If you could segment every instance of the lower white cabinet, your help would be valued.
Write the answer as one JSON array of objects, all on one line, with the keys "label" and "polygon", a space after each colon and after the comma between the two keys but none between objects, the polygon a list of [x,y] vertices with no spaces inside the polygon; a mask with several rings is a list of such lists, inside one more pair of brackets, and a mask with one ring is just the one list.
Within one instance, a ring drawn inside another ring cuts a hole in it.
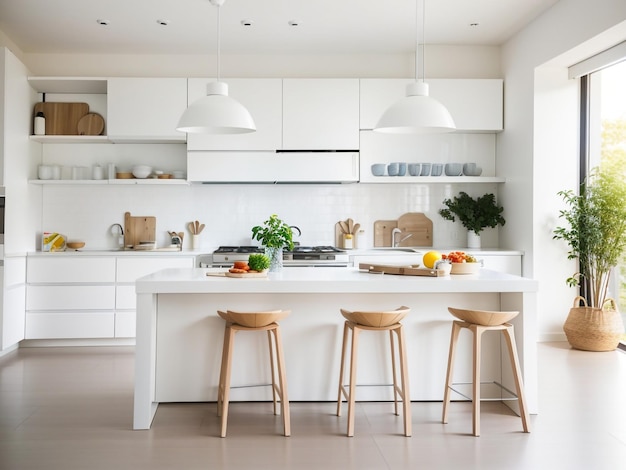
[{"label": "lower white cabinet", "polygon": [[135,308],[136,302],[134,282],[137,278],[165,268],[194,267],[195,261],[194,256],[152,256],[146,255],[128,256],[81,256],[60,253],[56,254],[28,256],[27,264],[25,339],[81,339],[104,338],[131,338],[135,336]]}]

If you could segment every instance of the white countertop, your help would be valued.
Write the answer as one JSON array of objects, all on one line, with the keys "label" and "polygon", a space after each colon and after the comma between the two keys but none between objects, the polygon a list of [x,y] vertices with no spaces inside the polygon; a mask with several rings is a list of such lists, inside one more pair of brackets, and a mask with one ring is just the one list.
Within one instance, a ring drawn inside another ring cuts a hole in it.
[{"label": "white countertop", "polygon": [[250,279],[215,276],[207,276],[207,273],[224,273],[225,269],[211,268],[166,269],[140,278],[136,281],[136,294],[199,293],[441,293],[494,292],[536,292],[539,284],[534,280],[484,269],[478,275],[455,275],[440,277],[406,276],[362,272],[355,268],[320,267],[316,268],[296,267],[285,267],[281,273],[269,273],[267,278],[254,278]]},{"label": "white countertop", "polygon": [[28,257],[57,257],[66,256],[78,257],[107,256],[107,257],[116,256],[196,256],[207,253],[194,251],[160,250],[108,250],[105,249],[101,250],[69,250],[58,252],[45,252],[39,251],[26,253]]}]

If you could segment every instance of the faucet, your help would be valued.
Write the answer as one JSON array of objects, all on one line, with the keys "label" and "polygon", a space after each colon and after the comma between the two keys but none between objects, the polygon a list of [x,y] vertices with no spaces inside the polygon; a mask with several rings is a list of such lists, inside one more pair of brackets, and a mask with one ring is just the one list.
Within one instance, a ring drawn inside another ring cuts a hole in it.
[{"label": "faucet", "polygon": [[392,231],[392,246],[395,247],[399,247],[401,242],[409,238],[414,234],[410,233],[402,238],[400,240],[396,241],[396,235],[401,234],[402,234],[402,230],[398,228],[394,228]]},{"label": "faucet", "polygon": [[[117,223],[113,223],[111,227],[111,231],[114,236],[117,236],[118,242],[118,249],[123,249],[124,247],[124,230],[121,224]],[[117,230],[114,229],[119,229]]]}]

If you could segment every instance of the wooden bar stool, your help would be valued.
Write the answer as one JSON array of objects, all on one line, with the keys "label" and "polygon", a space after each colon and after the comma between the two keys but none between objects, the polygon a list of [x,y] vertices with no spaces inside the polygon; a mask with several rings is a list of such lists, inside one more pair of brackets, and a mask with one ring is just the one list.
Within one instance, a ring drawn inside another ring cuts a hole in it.
[{"label": "wooden bar stool", "polygon": [[[398,396],[402,397],[404,420],[404,431],[406,436],[411,436],[411,418],[409,384],[406,355],[406,351],[403,328],[400,322],[411,310],[407,307],[401,307],[392,311],[362,312],[353,312],[341,308],[341,313],[346,319],[344,326],[338,394],[337,409],[337,416],[341,416],[342,397],[345,397],[348,403],[348,413],[347,436],[352,437],[354,433],[355,394],[358,348],[358,339],[361,331],[389,331],[391,350],[394,397],[394,413],[398,416]],[[344,383],[344,370],[349,332],[352,332],[348,391]],[[401,385],[398,385],[396,370],[396,352],[399,358]],[[397,353],[395,346],[394,333],[396,334],[398,342]]]},{"label": "wooden bar stool", "polygon": [[[225,312],[218,311],[219,316],[226,321],[217,401],[218,416],[221,416],[221,438],[226,436],[228,412],[232,363],[231,364],[235,335],[238,331],[266,331],[268,337],[271,367],[271,373],[274,414],[277,415],[277,398],[279,398],[283,417],[284,431],[284,436],[290,436],[290,417],[284,357],[280,332],[280,328],[277,321],[289,315],[290,311],[281,310],[258,312],[237,312],[229,310]],[[276,365],[278,373],[278,383],[276,379]]]},{"label": "wooden bar stool", "polygon": [[[447,414],[451,390],[469,399],[469,397],[454,389],[454,385],[459,385],[452,382],[456,346],[460,331],[465,328],[473,333],[473,361],[472,390],[473,436],[480,436],[480,384],[481,338],[483,333],[487,331],[501,331],[505,337],[514,378],[517,395],[500,384],[495,384],[506,391],[513,397],[509,399],[518,400],[524,432],[530,432],[529,425],[529,419],[526,407],[522,379],[515,341],[513,325],[507,322],[517,316],[519,312],[500,312],[447,308],[458,320],[453,320],[443,404],[442,422],[447,424]],[[502,401],[506,398],[498,398],[497,401]]]}]

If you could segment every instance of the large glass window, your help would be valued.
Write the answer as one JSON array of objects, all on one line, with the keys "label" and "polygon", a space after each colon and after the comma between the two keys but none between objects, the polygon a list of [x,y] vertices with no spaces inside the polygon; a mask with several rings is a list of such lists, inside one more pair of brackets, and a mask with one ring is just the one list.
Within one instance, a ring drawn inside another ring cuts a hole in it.
[{"label": "large glass window", "polygon": [[[600,165],[626,165],[626,60],[625,60],[592,73],[587,76],[588,84],[587,90],[588,96],[588,153],[585,161],[581,167],[582,176],[590,168]],[[625,315],[626,305],[626,260],[622,260],[621,265],[613,272],[610,296],[616,299],[620,305],[620,311]]]}]

